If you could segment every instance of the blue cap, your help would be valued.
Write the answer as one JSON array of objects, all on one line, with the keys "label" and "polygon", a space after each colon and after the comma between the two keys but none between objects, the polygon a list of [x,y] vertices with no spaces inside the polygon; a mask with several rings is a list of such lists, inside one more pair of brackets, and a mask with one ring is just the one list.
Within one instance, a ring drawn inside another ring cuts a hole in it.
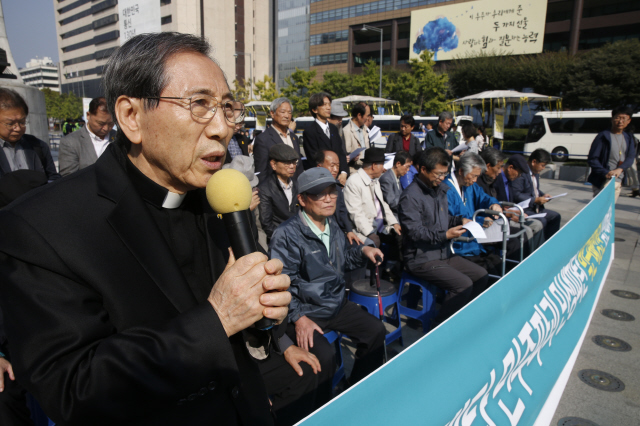
[{"label": "blue cap", "polygon": [[298,193],[306,193],[314,195],[318,194],[331,185],[336,185],[337,181],[325,167],[313,167],[302,173],[298,178]]}]

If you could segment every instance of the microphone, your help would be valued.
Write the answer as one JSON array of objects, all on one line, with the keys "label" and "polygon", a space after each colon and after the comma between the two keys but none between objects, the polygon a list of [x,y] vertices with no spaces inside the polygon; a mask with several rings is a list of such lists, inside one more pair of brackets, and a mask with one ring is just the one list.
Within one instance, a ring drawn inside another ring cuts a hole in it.
[{"label": "microphone", "polygon": [[[252,196],[252,188],[250,182],[244,174],[234,169],[229,168],[217,171],[209,180],[206,187],[206,196],[209,203],[215,212],[222,216],[233,252],[236,259],[258,251],[256,242],[251,229],[251,221],[255,219],[249,210]],[[255,323],[256,329],[267,330],[273,327],[275,321],[268,318],[263,318]]]}]

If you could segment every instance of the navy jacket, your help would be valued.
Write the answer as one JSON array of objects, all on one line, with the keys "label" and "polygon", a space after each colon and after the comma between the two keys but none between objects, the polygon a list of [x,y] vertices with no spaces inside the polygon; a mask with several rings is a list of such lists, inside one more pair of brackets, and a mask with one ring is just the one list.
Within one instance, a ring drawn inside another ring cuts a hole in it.
[{"label": "navy jacket", "polygon": [[446,233],[449,228],[462,224],[462,216],[450,216],[448,210],[447,192],[449,188],[445,183],[441,183],[438,188],[434,189],[429,187],[417,177],[401,195],[399,203],[399,218],[402,226],[403,248],[404,261],[410,271],[425,262],[436,260],[444,260],[451,256],[449,241],[446,237]]},{"label": "navy jacket", "polygon": [[440,147],[446,149],[453,150],[458,144],[454,134],[448,130],[444,136],[440,134],[438,130],[434,129],[433,131],[427,132],[425,139],[425,150],[434,147]]},{"label": "navy jacket", "polygon": [[[510,191],[512,202],[519,203],[528,199],[532,199],[527,210],[526,208],[524,213],[531,214],[532,212],[537,213],[545,209],[544,205],[535,204],[535,194],[530,173],[525,172],[511,182]],[[544,195],[544,192],[540,188],[540,180],[539,175],[533,175],[536,177],[538,193],[539,195]]]},{"label": "navy jacket", "polygon": [[[271,125],[268,129],[257,136],[254,142],[254,152],[255,172],[258,173],[259,182],[262,182],[273,173],[273,171],[269,163],[269,150],[273,145],[284,143],[276,130]],[[289,132],[293,145],[294,149],[300,157],[301,156],[298,138],[293,132]],[[295,179],[304,171],[302,161],[299,161],[295,172],[294,179]]]},{"label": "navy jacket", "polygon": [[[591,168],[591,172],[588,178],[588,182],[597,187],[602,187],[606,180],[606,175],[609,171],[608,164],[611,147],[611,133],[608,129],[597,135],[592,144],[588,156],[588,164]],[[625,170],[630,168],[635,160],[635,148],[632,135],[626,132],[623,132],[626,144],[625,162],[619,167]]]},{"label": "navy jacket", "polygon": [[353,231],[353,224],[349,216],[344,199],[343,187],[338,186],[338,196],[337,200],[336,209],[334,216],[340,228],[344,233],[348,233]]},{"label": "navy jacket", "polygon": [[330,229],[330,256],[323,242],[312,232],[301,211],[277,228],[270,243],[269,258],[280,259],[284,265],[282,273],[288,275],[291,280],[290,290],[292,298],[289,308],[289,321],[294,323],[302,316],[307,316],[311,319],[327,319],[335,316],[346,301],[344,271],[364,266],[366,258],[362,253],[363,245],[350,246],[345,235],[340,229],[333,217],[327,218]]},{"label": "navy jacket", "polygon": [[[402,136],[398,133],[394,133],[389,136],[385,149],[385,153],[395,153],[401,150],[404,150]],[[413,157],[414,154],[422,150],[422,148],[419,139],[412,134],[411,133],[410,140],[410,144],[408,152]]]}]

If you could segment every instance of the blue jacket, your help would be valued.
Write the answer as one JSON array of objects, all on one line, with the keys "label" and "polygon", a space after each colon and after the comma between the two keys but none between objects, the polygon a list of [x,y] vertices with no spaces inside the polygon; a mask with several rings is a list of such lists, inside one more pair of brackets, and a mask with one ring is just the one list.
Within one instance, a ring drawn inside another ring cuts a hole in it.
[{"label": "blue jacket", "polygon": [[[468,219],[472,219],[475,211],[479,209],[486,209],[495,204],[499,204],[498,200],[487,195],[480,186],[475,183],[469,186],[461,188],[465,196],[465,202],[463,202],[452,180],[455,176],[449,175],[445,182],[450,188],[447,194],[449,216],[461,216]],[[455,242],[453,246],[455,253],[462,256],[472,256],[481,254],[485,251],[481,245],[475,240],[468,242]],[[484,216],[477,216],[477,222],[482,224],[484,220]],[[468,230],[464,236],[470,236]]]},{"label": "blue jacket", "polygon": [[[602,187],[606,179],[606,175],[609,171],[608,164],[611,147],[611,133],[608,129],[597,135],[592,144],[588,156],[588,164],[591,168],[591,172],[588,178],[588,182],[592,183],[595,187]],[[624,170],[630,168],[635,160],[636,153],[632,135],[626,132],[623,133],[627,146],[625,156],[625,160],[620,167]]]},{"label": "blue jacket", "polygon": [[346,301],[345,290],[344,271],[364,266],[366,258],[362,253],[363,245],[349,246],[345,235],[332,216],[328,218],[330,230],[330,256],[321,240],[312,232],[301,211],[278,226],[270,242],[269,257],[281,260],[284,266],[282,273],[288,275],[291,280],[290,290],[292,298],[289,308],[289,320],[294,323],[302,316],[306,315],[311,319],[326,319],[334,317]]},{"label": "blue jacket", "polygon": [[400,178],[400,183],[401,187],[403,190],[407,188],[413,181],[415,176],[418,172],[414,165],[411,165],[409,170],[407,174],[406,174]]}]

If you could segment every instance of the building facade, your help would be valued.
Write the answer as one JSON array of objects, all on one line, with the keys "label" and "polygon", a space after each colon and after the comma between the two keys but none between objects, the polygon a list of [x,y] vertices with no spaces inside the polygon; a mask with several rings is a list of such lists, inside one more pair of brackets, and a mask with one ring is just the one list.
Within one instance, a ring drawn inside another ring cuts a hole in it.
[{"label": "building facade", "polygon": [[[410,20],[412,11],[464,2],[469,0],[309,0],[309,33],[308,52],[309,69],[316,70],[319,77],[330,70],[345,73],[358,73],[369,59],[380,62],[380,32],[362,30],[364,24],[383,29],[383,65],[402,68],[407,66],[410,50]],[[606,43],[629,38],[640,38],[640,1],[616,0],[548,0],[543,50],[548,51],[568,50],[572,53],[601,46]],[[287,63],[279,56],[278,70]],[[282,51],[281,40],[279,36],[278,53]],[[303,45],[295,50],[303,53]],[[303,30],[299,28],[297,32],[302,35]],[[293,1],[280,1],[289,4]]]},{"label": "building facade", "polygon": [[19,73],[24,83],[30,86],[36,87],[40,89],[47,88],[57,92],[60,92],[60,79],[58,65],[53,63],[50,57],[45,57],[41,59],[33,59],[26,63],[24,68],[19,69]]},{"label": "building facade", "polygon": [[[213,47],[213,57],[220,65],[230,84],[236,79],[243,81],[253,75],[255,80],[261,80],[265,75],[274,76],[273,9],[275,0],[156,0],[160,3],[161,31],[173,31],[205,37]],[[119,13],[117,0],[53,0],[58,42],[63,93],[72,92],[79,96],[92,98],[103,95],[101,84],[102,71],[109,57],[120,45]]]}]

